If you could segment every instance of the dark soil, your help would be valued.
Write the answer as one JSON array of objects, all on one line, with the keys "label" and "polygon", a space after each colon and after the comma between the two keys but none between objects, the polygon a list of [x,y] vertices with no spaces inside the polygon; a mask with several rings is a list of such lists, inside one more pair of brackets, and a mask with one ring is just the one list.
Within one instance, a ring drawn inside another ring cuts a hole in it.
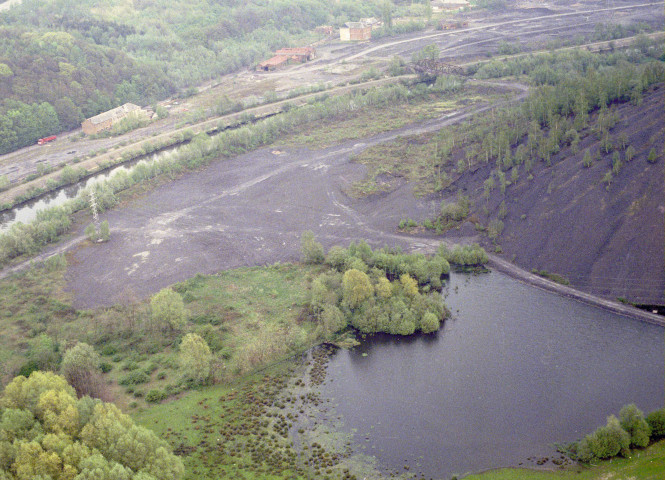
[{"label": "dark soil", "polygon": [[[455,186],[471,196],[475,204],[475,218],[485,225],[497,217],[501,202],[505,201],[507,216],[502,220],[505,227],[497,242],[502,250],[504,258],[528,270],[535,269],[563,275],[575,287],[598,296],[614,299],[621,298],[640,304],[665,304],[664,232],[665,192],[663,157],[663,129],[665,122],[663,85],[647,94],[642,105],[638,107],[628,104],[616,106],[622,120],[609,132],[614,144],[623,132],[637,153],[631,162],[625,162],[619,173],[615,175],[609,187],[600,180],[612,167],[612,154],[602,154],[589,169],[582,166],[582,158],[587,148],[593,154],[599,150],[597,136],[589,135],[580,142],[580,151],[575,155],[566,147],[553,159],[551,168],[542,163],[533,167],[531,180],[522,169],[516,183],[507,187],[505,195],[495,188],[489,201],[482,200],[483,184],[494,165],[485,165],[473,173],[465,174],[455,182]],[[647,163],[647,157],[652,147],[659,153],[656,163]],[[484,242],[490,252],[496,248],[488,241]],[[462,230],[471,231],[469,223]]]},{"label": "dark soil", "polygon": [[[203,171],[189,174],[157,189],[129,205],[105,214],[113,230],[110,243],[79,248],[74,254],[68,277],[78,307],[103,306],[134,298],[142,298],[197,273],[209,273],[241,266],[298,260],[300,236],[304,230],[312,230],[325,247],[366,238],[372,246],[397,245],[413,250],[432,251],[439,239],[397,234],[396,227],[403,217],[420,221],[434,216],[442,197],[415,198],[411,184],[402,184],[391,192],[356,200],[345,194],[350,185],[364,176],[365,168],[350,161],[351,156],[374,144],[392,140],[401,134],[418,134],[457,119],[429,121],[425,128],[416,125],[358,141],[351,141],[322,150],[292,149],[276,153],[270,147],[213,164]],[[497,216],[500,203],[505,200],[507,212],[503,234],[498,239],[504,258],[527,270],[536,269],[563,275],[577,288],[615,301],[619,296],[640,304],[664,304],[665,275],[663,263],[665,197],[663,175],[663,87],[649,93],[640,108],[627,104],[618,107],[622,120],[611,132],[615,139],[624,131],[638,154],[624,165],[609,187],[600,181],[611,166],[611,154],[596,160],[591,168],[581,166],[584,150],[596,151],[599,143],[594,135],[583,138],[577,155],[564,148],[553,160],[551,167],[537,163],[529,180],[522,170],[520,178],[501,195],[498,186],[487,204],[481,197],[483,184],[493,165],[486,165],[457,179],[453,187],[471,196],[475,204],[474,218],[484,225]],[[470,222],[446,234],[448,238],[463,242],[483,240]],[[654,165],[645,161],[654,141],[660,156]],[[486,240],[489,251],[495,247]]]},{"label": "dark soil", "polygon": [[[369,201],[350,199],[343,191],[365,175],[364,168],[349,161],[352,155],[371,145],[393,139],[400,134],[426,132],[456,121],[456,117],[443,117],[394,131],[316,151],[303,148],[289,148],[278,151],[270,147],[216,162],[201,171],[188,174],[102,216],[110,222],[111,238],[109,243],[81,246],[72,253],[68,270],[68,281],[77,307],[107,306],[118,302],[143,298],[167,286],[200,273],[208,274],[232,268],[298,260],[301,232],[311,229],[326,248],[365,239],[373,246],[400,246],[413,251],[433,251],[438,241],[395,234],[396,226],[402,217],[414,215],[426,216],[433,214],[434,202],[415,199],[409,184],[387,196]],[[472,110],[477,112],[489,107],[480,105]]]}]

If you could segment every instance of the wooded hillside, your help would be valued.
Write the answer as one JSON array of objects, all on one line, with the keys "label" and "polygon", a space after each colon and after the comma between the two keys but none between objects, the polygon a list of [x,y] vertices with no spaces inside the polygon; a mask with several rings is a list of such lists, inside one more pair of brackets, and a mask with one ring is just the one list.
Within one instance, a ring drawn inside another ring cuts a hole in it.
[{"label": "wooded hillside", "polygon": [[69,0],[40,1],[27,0],[0,15],[0,154],[35,143],[38,138],[74,128],[85,118],[127,102],[144,105],[163,99],[181,89],[194,86],[219,75],[252,65],[277,48],[308,43],[318,38],[310,32],[317,24],[338,24],[365,16],[380,16],[379,1],[354,2],[346,0],[332,4],[321,0],[276,0],[259,4],[228,0],[213,3],[202,1],[137,0],[133,2],[111,0],[102,7],[92,0],[73,2]]}]

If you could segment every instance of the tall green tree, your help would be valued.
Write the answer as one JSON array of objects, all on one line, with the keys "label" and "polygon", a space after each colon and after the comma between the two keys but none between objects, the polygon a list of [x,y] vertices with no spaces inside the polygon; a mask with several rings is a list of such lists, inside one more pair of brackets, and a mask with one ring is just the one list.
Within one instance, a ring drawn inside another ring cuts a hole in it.
[{"label": "tall green tree", "polygon": [[63,375],[70,385],[74,387],[77,393],[81,396],[85,395],[96,396],[100,394],[99,388],[100,384],[98,376],[100,372],[99,367],[100,360],[99,356],[91,345],[80,342],[73,347],[67,350],[64,355],[61,368]]},{"label": "tall green tree", "polygon": [[349,269],[344,273],[342,281],[343,293],[343,300],[348,307],[352,309],[359,307],[363,302],[374,294],[374,289],[367,274],[356,269]]},{"label": "tall green tree", "polygon": [[651,429],[645,419],[642,411],[634,404],[630,404],[623,407],[620,411],[619,415],[621,427],[630,435],[630,445],[633,447],[645,447],[649,444]]},{"label": "tall green tree", "polygon": [[180,295],[169,288],[165,288],[153,296],[150,303],[151,308],[152,328],[159,330],[164,330],[179,331],[185,324],[187,315],[182,298]]},{"label": "tall green tree", "polygon": [[183,372],[185,378],[197,384],[204,384],[210,376],[211,370],[212,355],[210,349],[204,339],[200,336],[193,333],[188,333],[183,339],[180,345],[179,359]]}]

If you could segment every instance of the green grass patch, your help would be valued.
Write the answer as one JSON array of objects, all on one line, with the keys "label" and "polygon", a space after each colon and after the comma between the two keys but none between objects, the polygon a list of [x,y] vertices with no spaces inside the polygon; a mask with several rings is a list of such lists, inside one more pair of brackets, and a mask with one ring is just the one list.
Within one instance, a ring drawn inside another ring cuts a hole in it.
[{"label": "green grass patch", "polygon": [[422,194],[437,191],[447,185],[448,174],[435,163],[437,148],[436,143],[432,141],[435,133],[429,133],[415,136],[401,137],[392,142],[385,143],[368,148],[353,158],[356,162],[365,165],[368,169],[368,173],[364,179],[353,184],[349,192],[353,197],[362,197],[381,191],[389,191],[402,180],[410,182],[419,182],[413,193]]},{"label": "green grass patch", "polygon": [[0,281],[0,321],[4,330],[0,342],[0,358],[2,362],[2,383],[6,383],[19,373],[28,374],[35,369],[58,369],[62,353],[68,348],[80,341],[94,346],[101,356],[101,369],[107,396],[123,407],[135,402],[144,405],[146,395],[152,391],[148,401],[156,402],[190,387],[182,381],[178,358],[178,344],[186,333],[197,333],[206,340],[214,355],[213,381],[227,381],[308,348],[319,341],[314,333],[316,326],[304,312],[309,281],[320,267],[289,264],[233,270],[210,276],[199,275],[173,287],[185,300],[189,320],[179,331],[155,331],[152,327],[149,299],[137,302],[92,310],[77,310],[72,307],[70,295],[64,291],[66,266],[61,264],[52,269],[42,266],[35,266],[26,272]]},{"label": "green grass patch", "polygon": [[175,453],[181,455],[186,468],[185,479],[218,478],[304,478],[297,472],[296,455],[289,442],[282,434],[281,418],[266,415],[284,388],[293,367],[290,363],[271,367],[267,372],[251,375],[225,385],[210,387],[190,392],[181,398],[136,412],[133,416],[137,422],[151,429],[170,443]]},{"label": "green grass patch", "polygon": [[213,276],[198,276],[175,286],[175,290],[183,295],[193,328],[205,339],[213,351],[220,353],[225,360],[225,368],[231,376],[244,373],[290,353],[303,350],[314,343],[313,335],[316,325],[309,321],[304,311],[307,301],[307,291],[309,280],[318,267],[289,264],[277,264],[272,266],[245,268],[222,272]]},{"label": "green grass patch", "polygon": [[322,148],[348,140],[363,138],[384,132],[398,129],[411,124],[435,118],[458,109],[470,104],[485,101],[491,97],[476,94],[472,92],[461,92],[454,94],[448,94],[444,97],[434,94],[425,94],[413,99],[397,104],[369,107],[345,113],[339,116],[315,122],[306,133],[287,136],[279,145],[284,146],[301,145],[312,146]]},{"label": "green grass patch", "polygon": [[553,273],[546,270],[540,270],[533,268],[532,273],[548,279],[553,281],[562,285],[570,285],[570,281],[565,277],[559,274]]},{"label": "green grass patch", "polygon": [[665,471],[665,441],[660,441],[643,450],[634,450],[630,458],[615,458],[611,460],[600,462],[598,466],[590,467],[577,466],[559,471],[537,471],[522,469],[505,469],[490,471],[482,474],[463,477],[467,480],[565,480],[569,479],[584,480],[621,480],[625,479],[646,480],[661,480]]}]

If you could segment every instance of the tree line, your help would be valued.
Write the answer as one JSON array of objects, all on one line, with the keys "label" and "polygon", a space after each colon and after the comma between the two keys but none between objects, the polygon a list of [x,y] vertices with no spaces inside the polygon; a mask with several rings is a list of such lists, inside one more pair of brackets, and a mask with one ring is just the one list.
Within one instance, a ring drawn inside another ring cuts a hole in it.
[{"label": "tree line", "polygon": [[39,138],[76,128],[82,120],[127,102],[145,105],[166,98],[177,91],[256,63],[279,47],[307,44],[315,39],[310,30],[321,24],[341,25],[346,21],[381,15],[380,2],[355,2],[348,0],[331,3],[320,0],[276,1],[263,4],[228,1],[221,2],[193,1],[140,0],[124,7],[100,10],[97,2],[89,0],[73,3],[65,0],[43,3],[29,0],[0,14],[0,99],[0,154],[33,144]]},{"label": "tree line", "polygon": [[642,411],[634,404],[624,406],[620,411],[618,419],[615,415],[608,416],[606,425],[600,427],[580,440],[566,445],[559,445],[559,450],[574,459],[584,463],[590,463],[596,460],[609,459],[618,456],[629,457],[632,449],[641,449],[646,447],[651,443],[665,438],[665,408],[653,411],[645,417]]},{"label": "tree line", "polygon": [[86,396],[78,398],[74,390],[63,377],[50,372],[36,371],[28,377],[19,376],[7,385],[0,399],[0,480],[44,479],[63,480],[68,479],[87,480],[177,480],[184,476],[184,468],[181,460],[171,452],[169,445],[146,428],[137,426],[114,405]]},{"label": "tree line", "polygon": [[0,124],[0,154],[33,144],[40,138],[79,127],[82,120],[127,102],[146,104],[165,97],[175,92],[175,85],[163,71],[146,64],[141,64],[122,52],[86,42],[67,32],[56,32],[32,33],[23,27],[0,27]]}]

